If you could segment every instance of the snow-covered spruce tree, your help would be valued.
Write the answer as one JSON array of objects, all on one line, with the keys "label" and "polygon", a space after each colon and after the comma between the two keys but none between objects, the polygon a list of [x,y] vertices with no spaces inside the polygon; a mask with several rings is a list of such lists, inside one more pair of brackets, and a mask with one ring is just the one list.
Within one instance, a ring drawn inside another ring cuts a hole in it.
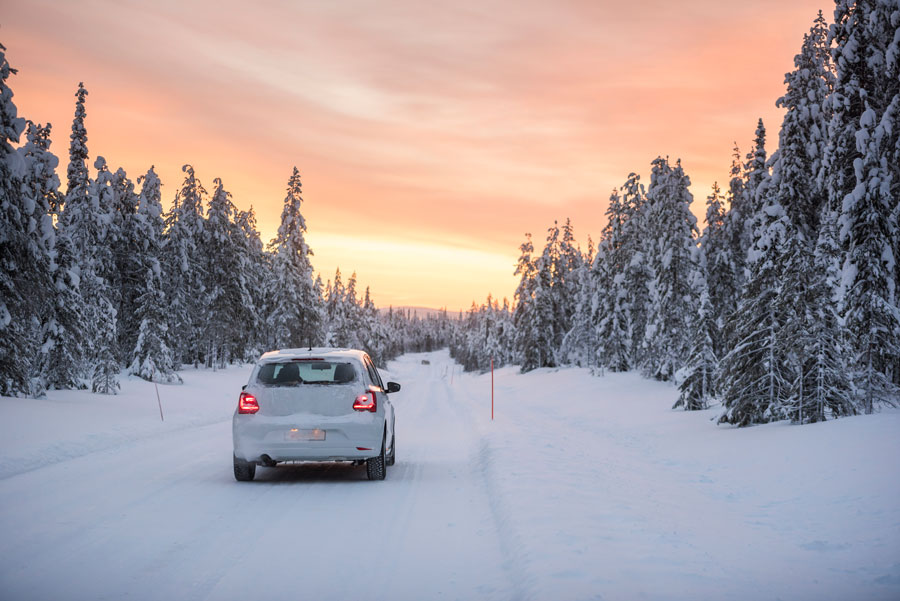
[{"label": "snow-covered spruce tree", "polygon": [[[59,187],[60,183],[55,171],[60,160],[50,151],[50,123],[46,127],[29,122],[26,134],[28,142],[18,150],[25,168],[22,183],[22,195],[33,206],[32,221],[41,246],[48,254],[48,278],[42,288],[46,296],[46,305],[34,304],[35,308],[43,306],[38,312],[41,320],[40,349],[30,370],[32,375],[32,395],[40,394],[40,388],[59,389],[83,388],[82,371],[85,312],[84,302],[79,293],[79,278],[70,242],[64,230],[55,231],[50,213],[58,211],[62,203]],[[40,269],[35,269],[32,274],[40,276]],[[33,295],[34,303],[38,297]]]},{"label": "snow-covered spruce tree", "polygon": [[138,179],[141,189],[138,208],[134,221],[134,239],[140,241],[140,246],[134,259],[140,268],[139,277],[135,283],[134,317],[138,324],[138,335],[131,353],[128,371],[146,380],[169,383],[182,382],[176,371],[175,357],[169,339],[171,335],[169,323],[170,317],[167,300],[163,291],[162,252],[164,223],[161,202],[160,181],[152,166],[145,175]]},{"label": "snow-covered spruce tree", "polygon": [[797,423],[822,421],[827,418],[855,414],[851,384],[844,356],[846,352],[834,299],[839,276],[837,265],[839,257],[833,216],[825,216],[822,221],[815,252],[811,251],[802,234],[796,230],[787,241],[784,260],[785,268],[780,294],[776,302],[784,313],[784,324],[779,333],[779,353],[784,364],[790,368],[791,388],[785,402],[785,416]]},{"label": "snow-covered spruce tree", "polygon": [[800,52],[794,57],[795,70],[785,75],[786,93],[775,104],[786,110],[779,134],[778,158],[773,165],[772,184],[777,190],[779,201],[796,228],[811,245],[815,241],[819,217],[826,199],[818,174],[821,170],[829,117],[824,108],[825,102],[833,87],[834,77],[829,50],[826,42],[828,27],[820,10],[810,31],[805,35]]},{"label": "snow-covered spruce tree", "polygon": [[756,238],[754,230],[757,226],[757,217],[765,202],[765,193],[770,175],[768,169],[766,144],[766,130],[761,117],[756,127],[753,148],[747,153],[743,171],[746,179],[743,189],[743,199],[742,204],[746,212],[742,242],[742,248],[745,256]]},{"label": "snow-covered spruce tree", "polygon": [[584,367],[593,367],[597,365],[597,345],[596,330],[592,322],[592,308],[595,292],[593,281],[591,262],[585,254],[582,265],[570,275],[572,281],[576,282],[576,288],[574,292],[575,308],[570,327],[563,340],[561,354],[561,359],[564,363]]},{"label": "snow-covered spruce tree", "polygon": [[690,182],[679,161],[672,168],[667,159],[660,158],[654,159],[650,186],[647,192],[647,229],[644,246],[651,275],[648,323],[644,336],[646,355],[642,368],[650,377],[668,381],[682,365],[687,355],[691,316],[695,312],[697,303],[693,282],[696,277],[696,218],[688,208],[693,199],[688,189]]},{"label": "snow-covered spruce tree", "polygon": [[824,165],[826,191],[831,209],[840,212],[840,240],[845,253],[843,269],[844,299],[844,319],[854,352],[854,370],[864,412],[872,412],[876,404],[893,402],[897,375],[892,372],[900,362],[900,312],[897,307],[896,238],[898,234],[891,219],[898,201],[900,173],[900,72],[900,12],[894,2],[839,0],[835,5],[835,22],[829,34],[836,74],[834,90],[828,101],[832,116]]},{"label": "snow-covered spruce tree", "polygon": [[25,120],[17,116],[17,109],[12,100],[13,93],[7,83],[9,76],[17,72],[10,67],[5,56],[5,48],[0,44],[0,394],[8,397],[42,393],[43,381],[32,382],[32,378],[40,332],[39,316],[48,303],[50,260],[49,252],[52,248],[52,238],[48,240],[43,220],[35,222],[36,202],[47,202],[25,193],[30,186],[25,183],[27,166],[12,144],[17,143],[25,125]]},{"label": "snow-covered spruce tree", "polygon": [[557,367],[556,356],[565,330],[560,318],[561,314],[559,292],[555,285],[554,267],[558,264],[559,243],[558,236],[558,228],[555,223],[548,231],[547,242],[541,255],[536,261],[535,285],[532,310],[527,337],[536,348],[537,367]]},{"label": "snow-covered spruce tree", "polygon": [[390,358],[389,341],[389,333],[383,320],[379,318],[379,313],[371,297],[370,289],[367,285],[365,292],[361,309],[361,323],[359,332],[363,348],[377,366],[383,367]]},{"label": "snow-covered spruce tree", "polygon": [[165,233],[162,249],[162,258],[164,291],[169,307],[169,324],[173,331],[171,339],[176,358],[176,365],[185,364],[199,365],[204,360],[201,339],[202,328],[207,309],[207,295],[204,285],[204,259],[201,248],[205,223],[203,209],[207,192],[195,175],[192,165],[184,165],[182,170],[185,174],[185,179],[174,200],[172,208],[165,216]]},{"label": "snow-covered spruce tree", "polygon": [[278,235],[269,243],[269,250],[272,254],[272,280],[273,287],[272,312],[269,319],[277,347],[284,348],[318,344],[324,339],[324,331],[322,321],[322,301],[314,284],[310,259],[312,253],[305,240],[306,224],[301,212],[301,182],[299,170],[295,166],[289,180]]},{"label": "snow-covered spruce tree", "polygon": [[53,304],[49,311],[43,334],[42,345],[42,358],[44,362],[41,369],[49,389],[79,389],[87,387],[83,380],[85,355],[84,339],[89,328],[86,322],[87,307],[84,299],[80,293],[80,272],[68,233],[65,229],[58,229],[55,239],[55,268],[52,273],[53,281]]},{"label": "snow-covered spruce tree", "polygon": [[[248,298],[243,301],[253,309],[245,321],[239,324],[236,333],[235,351],[244,362],[254,361],[261,353],[274,347],[274,343],[270,339],[265,316],[269,314],[271,277],[270,255],[264,252],[260,236],[257,230],[255,213],[252,207],[247,211],[239,211],[236,218],[236,224],[240,234],[240,244],[241,264],[246,282],[252,282],[248,290]],[[317,296],[321,297],[321,279],[319,278],[316,285]]]},{"label": "snow-covered spruce tree", "polygon": [[201,246],[201,253],[204,259],[204,288],[207,292],[208,307],[202,332],[202,341],[207,367],[224,367],[227,363],[243,358],[237,348],[240,343],[237,337],[242,324],[252,319],[255,312],[247,278],[249,271],[245,263],[249,258],[243,251],[243,233],[235,221],[237,211],[231,199],[231,194],[225,190],[221,178],[214,181],[215,188],[207,209],[207,216]]},{"label": "snow-covered spruce tree", "polygon": [[344,323],[346,313],[344,305],[345,301],[345,291],[340,270],[337,266],[333,283],[329,281],[326,286],[323,312],[324,314],[325,345],[331,347],[340,347],[339,336],[338,332],[345,330]]},{"label": "snow-covered spruce tree", "polygon": [[136,342],[140,323],[134,314],[135,300],[140,293],[139,284],[144,275],[140,259],[140,255],[143,243],[137,231],[136,216],[139,202],[139,198],[134,189],[134,184],[120,167],[112,174],[111,189],[111,220],[108,236],[111,255],[111,263],[112,271],[105,276],[109,283],[112,291],[111,299],[117,310],[117,355],[123,364],[127,365]]},{"label": "snow-covered spruce tree", "polygon": [[805,311],[807,363],[803,372],[807,381],[803,385],[804,390],[812,401],[812,412],[803,414],[801,421],[821,421],[829,417],[840,417],[858,413],[854,397],[854,390],[848,363],[847,335],[840,318],[838,300],[841,276],[840,269],[841,254],[837,233],[837,216],[832,212],[824,212],[819,221],[820,227],[813,256],[808,288],[809,299],[804,303]]},{"label": "snow-covered spruce tree", "polygon": [[625,286],[626,270],[631,258],[629,251],[633,248],[626,239],[626,225],[629,215],[618,191],[613,190],[606,213],[607,223],[602,233],[590,272],[591,291],[593,295],[589,307],[592,327],[596,339],[594,364],[613,371],[627,371],[630,366],[629,359],[632,346],[627,300],[628,292]]},{"label": "snow-covered spruce tree", "polygon": [[66,240],[58,240],[51,216],[52,207],[59,206],[59,180],[55,170],[59,163],[58,159],[50,150],[50,124],[45,127],[29,122],[26,133],[27,143],[18,149],[24,168],[21,191],[26,207],[31,206],[32,212],[26,234],[41,258],[33,267],[33,276],[43,279],[42,289],[31,295],[34,310],[40,321],[40,346],[31,369],[32,395],[37,396],[46,388],[70,388],[79,386],[80,354],[80,333],[83,327],[83,303],[77,292],[77,284],[68,272],[73,261]]},{"label": "snow-covered spruce tree", "polygon": [[[87,134],[84,122],[86,116],[85,103],[88,92],[80,81],[76,95],[76,105],[70,138],[69,155],[69,162],[67,168],[67,188],[65,196],[65,204],[73,202],[79,205],[87,204],[90,180],[87,162],[88,158],[87,141]],[[78,240],[76,246],[80,244]]]},{"label": "snow-covered spruce tree", "polygon": [[81,292],[86,301],[87,318],[94,328],[90,358],[91,369],[92,391],[104,394],[115,394],[119,389],[118,374],[120,370],[118,355],[116,292],[110,282],[116,271],[112,249],[112,245],[118,234],[113,228],[113,220],[115,201],[115,177],[109,171],[104,157],[98,156],[94,165],[98,172],[89,189],[89,209],[94,212],[86,217],[97,220],[97,227],[93,248],[89,249],[90,255],[85,257],[82,269]]},{"label": "snow-covered spruce tree", "polygon": [[356,284],[357,276],[354,271],[348,280],[342,294],[337,300],[339,317],[331,331],[333,335],[333,346],[348,348],[359,348],[362,344],[358,333],[362,325],[361,310],[356,293]]},{"label": "snow-covered spruce tree", "polygon": [[60,236],[68,240],[75,263],[71,269],[78,282],[79,294],[84,301],[83,355],[85,359],[84,372],[90,375],[94,392],[113,393],[118,389],[117,375],[118,369],[116,353],[116,310],[111,300],[112,292],[105,276],[114,271],[110,249],[109,230],[112,219],[112,178],[101,156],[94,162],[98,172],[97,181],[90,180],[87,168],[87,136],[84,124],[86,89],[79,83],[69,148],[68,183],[64,206],[58,221]]},{"label": "snow-covered spruce tree", "polygon": [[526,239],[520,247],[521,254],[518,260],[514,274],[521,277],[514,296],[515,304],[513,320],[516,334],[515,341],[516,357],[523,373],[534,369],[540,366],[540,356],[533,339],[535,316],[535,293],[537,285],[537,262],[533,257],[534,249],[530,233],[526,233]]},{"label": "snow-covered spruce tree", "polygon": [[643,363],[645,355],[644,341],[649,315],[650,292],[649,287],[652,275],[644,246],[648,233],[647,199],[639,175],[631,173],[622,188],[624,210],[627,217],[623,225],[623,236],[622,249],[625,267],[623,285],[626,294],[624,304],[626,312],[626,326],[629,332],[628,338],[631,342],[629,365],[633,367]]},{"label": "snow-covered spruce tree", "polygon": [[[593,354],[592,328],[584,326],[589,324],[589,312],[582,311],[578,308],[590,299],[581,292],[586,288],[587,272],[588,266],[581,251],[574,238],[574,229],[568,217],[562,229],[562,238],[560,242],[558,263],[555,267],[559,314],[558,318],[564,329],[562,337],[559,342],[556,361],[559,365],[568,364],[587,365],[589,355]],[[494,308],[489,316],[493,323],[494,314],[498,308]],[[576,318],[581,319],[581,326],[576,328],[575,322]]]},{"label": "snow-covered spruce tree", "polygon": [[[553,269],[557,300],[557,316],[562,332],[557,349],[562,347],[562,337],[570,330],[576,310],[578,291],[580,287],[580,275],[584,260],[581,250],[575,240],[573,227],[568,217],[562,228],[556,264]],[[561,357],[557,357],[557,363],[566,363]]]},{"label": "snow-covered spruce tree", "polygon": [[504,338],[505,324],[508,318],[508,307],[501,308],[497,301],[489,294],[485,304],[480,307],[479,314],[478,335],[475,349],[479,350],[478,369],[484,371],[490,369],[492,363],[496,369],[506,364],[508,352]]},{"label": "snow-covered spruce tree", "polygon": [[675,380],[680,392],[679,397],[672,409],[699,410],[706,409],[709,405],[710,399],[716,396],[714,385],[716,372],[718,365],[714,342],[719,330],[710,300],[704,275],[696,270],[694,286],[699,305],[697,311],[690,319],[691,326],[689,352],[683,366],[675,373]]},{"label": "snow-covered spruce tree", "polygon": [[120,387],[118,380],[118,375],[120,368],[116,354],[116,328],[117,312],[111,301],[105,296],[99,296],[93,304],[88,305],[89,313],[97,326],[97,334],[92,362],[92,391],[103,394],[116,394]]},{"label": "snow-covered spruce tree", "polygon": [[763,209],[757,216],[754,243],[748,254],[749,278],[742,292],[738,307],[729,324],[728,338],[732,341],[730,351],[720,362],[716,385],[725,409],[718,421],[744,426],[776,420],[784,417],[784,403],[791,387],[790,366],[785,365],[780,354],[780,330],[783,325],[783,308],[778,302],[784,268],[782,264],[789,223],[774,194],[769,194]]},{"label": "snow-covered spruce tree", "polygon": [[710,318],[715,326],[710,332],[714,357],[724,357],[727,342],[724,335],[725,325],[736,306],[739,291],[736,287],[736,266],[729,242],[726,226],[726,213],[722,206],[722,197],[718,184],[714,183],[712,192],[707,198],[706,226],[699,240],[699,267],[705,280],[705,288],[707,292],[710,309],[709,314],[704,318]]},{"label": "snow-covered spruce tree", "polygon": [[[722,228],[724,237],[727,242],[729,258],[728,262],[733,266],[733,282],[728,288],[728,292],[733,291],[737,293],[731,298],[736,298],[746,282],[746,256],[750,241],[745,239],[746,223],[753,220],[752,208],[747,201],[745,191],[747,180],[739,148],[736,143],[733,152],[729,183],[726,197],[729,207],[723,218]],[[713,295],[714,310],[719,311]],[[726,316],[731,312],[722,307]],[[711,286],[710,293],[717,294]]]}]

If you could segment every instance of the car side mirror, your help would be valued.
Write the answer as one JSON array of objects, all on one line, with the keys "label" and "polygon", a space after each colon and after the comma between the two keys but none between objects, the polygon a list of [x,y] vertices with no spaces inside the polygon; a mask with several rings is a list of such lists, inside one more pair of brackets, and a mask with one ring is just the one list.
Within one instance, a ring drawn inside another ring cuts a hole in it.
[{"label": "car side mirror", "polygon": [[242,386],[241,389],[242,391],[246,389],[247,385],[246,384]]},{"label": "car side mirror", "polygon": [[393,393],[397,392],[401,389],[401,385],[399,383],[393,382],[388,382],[387,384],[387,388],[386,392],[389,393]]}]

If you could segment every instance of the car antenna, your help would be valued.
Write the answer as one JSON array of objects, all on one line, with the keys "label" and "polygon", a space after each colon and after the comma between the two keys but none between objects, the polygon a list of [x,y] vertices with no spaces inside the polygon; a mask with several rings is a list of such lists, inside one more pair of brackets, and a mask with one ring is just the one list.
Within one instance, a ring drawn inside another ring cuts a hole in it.
[{"label": "car antenna", "polygon": [[309,336],[308,339],[308,350],[311,351],[312,351],[312,347],[311,336]]}]

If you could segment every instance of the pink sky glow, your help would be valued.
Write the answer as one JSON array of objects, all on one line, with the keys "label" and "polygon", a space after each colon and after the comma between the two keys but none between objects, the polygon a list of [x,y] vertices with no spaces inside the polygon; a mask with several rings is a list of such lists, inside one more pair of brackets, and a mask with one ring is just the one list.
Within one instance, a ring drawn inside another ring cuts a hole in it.
[{"label": "pink sky glow", "polygon": [[77,83],[82,80],[89,92],[86,123],[91,161],[99,154],[135,179],[154,164],[163,181],[164,204],[169,205],[182,180],[181,165],[191,163],[208,190],[219,176],[241,210],[254,206],[264,242],[275,235],[292,166],[300,168],[314,267],[328,280],[339,265],[345,278],[355,270],[379,306],[414,305],[464,309],[488,295],[511,297],[516,284],[513,269],[525,231],[533,233],[539,247],[551,222],[571,217],[581,245],[601,232],[608,196],[633,170],[649,181],[649,163],[658,155],[680,158],[693,183],[694,212],[700,216],[714,180],[726,185],[734,141],[746,154],[759,116],[767,123],[770,153],[776,146],[782,112],[773,105],[784,90],[782,79],[820,7],[829,18],[833,6],[823,0],[593,2],[512,0],[444,3],[364,1],[65,1],[7,2],[0,18],[0,39],[17,74],[10,81],[21,117],[54,124],[53,151],[61,157],[63,182]]}]

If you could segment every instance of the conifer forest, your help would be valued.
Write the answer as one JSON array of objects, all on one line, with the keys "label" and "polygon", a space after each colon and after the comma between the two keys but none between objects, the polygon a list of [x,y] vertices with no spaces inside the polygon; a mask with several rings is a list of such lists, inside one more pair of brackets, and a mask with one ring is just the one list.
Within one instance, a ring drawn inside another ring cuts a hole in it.
[{"label": "conifer forest", "polygon": [[661,155],[649,162],[649,179],[632,172],[609,193],[607,209],[590,227],[603,227],[598,239],[581,248],[570,220],[552,224],[543,236],[526,235],[511,265],[520,281],[510,300],[491,297],[463,313],[420,316],[375,306],[374,291],[357,289],[356,275],[316,273],[302,209],[300,170],[289,173],[278,235],[262,241],[253,210],[239,211],[222,178],[203,181],[188,163],[171,202],[161,197],[161,182],[153,167],[136,176],[89,152],[89,87],[78,83],[63,183],[58,129],[19,117],[13,94],[16,72],[0,45],[0,395],[37,398],[52,389],[86,388],[115,395],[121,377],[132,375],[156,382],[177,383],[183,367],[221,368],[231,363],[255,361],[266,350],[305,346],[364,348],[379,365],[405,352],[450,347],[451,355],[468,371],[516,364],[522,371],[576,365],[597,374],[632,370],[679,387],[675,409],[696,410],[719,406],[718,423],[746,426],[784,419],[799,424],[876,411],[900,401],[900,230],[900,13],[895,4],[873,0],[839,0],[831,21],[820,11],[800,43],[778,105],[785,113],[781,124],[747,123],[748,144],[735,145],[728,178],[705,193],[705,217],[701,225],[692,211],[691,181],[680,160]]}]

